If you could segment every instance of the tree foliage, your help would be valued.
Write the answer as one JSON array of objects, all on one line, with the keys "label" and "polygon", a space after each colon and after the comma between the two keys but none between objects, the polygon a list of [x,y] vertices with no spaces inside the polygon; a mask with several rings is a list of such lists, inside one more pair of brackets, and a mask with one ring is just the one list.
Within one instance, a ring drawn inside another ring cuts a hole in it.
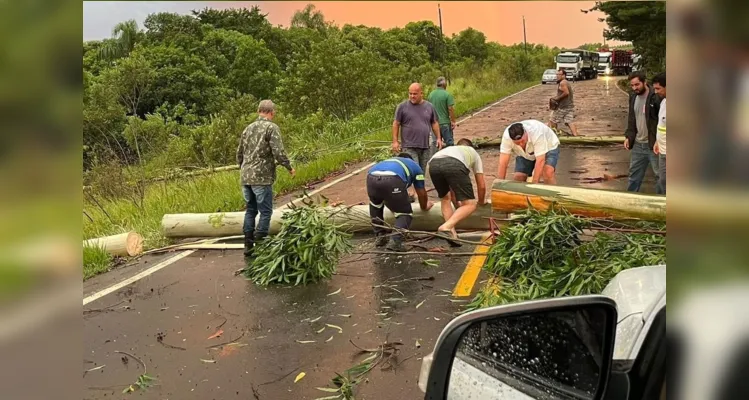
[{"label": "tree foliage", "polygon": [[472,58],[478,61],[483,61],[488,56],[488,49],[486,45],[486,36],[481,32],[472,28],[467,28],[459,33],[454,39],[454,42],[461,56],[467,58]]},{"label": "tree foliage", "polygon": [[606,17],[600,20],[607,22],[609,28],[604,32],[605,38],[610,39],[631,42],[634,47],[634,52],[642,56],[643,66],[648,73],[656,73],[665,70],[666,56],[666,2],[654,1],[624,2],[613,2],[597,2],[592,9],[582,11],[587,12],[596,10],[605,13]]}]

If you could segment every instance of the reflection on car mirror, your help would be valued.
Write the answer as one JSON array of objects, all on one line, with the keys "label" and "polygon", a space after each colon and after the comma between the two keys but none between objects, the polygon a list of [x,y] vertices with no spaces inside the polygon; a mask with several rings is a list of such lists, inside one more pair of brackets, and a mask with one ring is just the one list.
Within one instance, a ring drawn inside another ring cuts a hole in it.
[{"label": "reflection on car mirror", "polygon": [[507,305],[473,311],[453,320],[443,331],[435,347],[426,393],[426,399],[547,399],[566,398],[588,400],[602,399],[609,375],[612,359],[617,313],[614,301],[608,297],[593,295],[544,300]]}]

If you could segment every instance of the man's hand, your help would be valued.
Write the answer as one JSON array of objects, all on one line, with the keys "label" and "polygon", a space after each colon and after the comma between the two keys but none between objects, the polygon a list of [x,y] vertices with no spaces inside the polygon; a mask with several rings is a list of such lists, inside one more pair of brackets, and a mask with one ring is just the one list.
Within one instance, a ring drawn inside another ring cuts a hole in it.
[{"label": "man's hand", "polygon": [[296,172],[294,168],[293,167],[290,171],[291,176],[294,177],[295,177]]},{"label": "man's hand", "polygon": [[457,125],[455,121],[451,121],[451,130],[454,130],[455,129]]},{"label": "man's hand", "polygon": [[629,138],[625,138],[624,145],[625,149],[630,150]]},{"label": "man's hand", "polygon": [[658,144],[657,141],[654,145],[653,150],[656,155],[659,155],[660,153]]},{"label": "man's hand", "polygon": [[439,139],[437,139],[437,145],[438,149],[442,149],[443,147],[443,143],[441,138]]},{"label": "man's hand", "polygon": [[431,201],[427,201],[426,207],[421,209],[423,210],[421,211],[429,211],[434,205],[435,204]]},{"label": "man's hand", "polygon": [[399,142],[395,141],[393,142],[392,143],[392,151],[395,153],[397,153],[401,151],[401,148]]}]

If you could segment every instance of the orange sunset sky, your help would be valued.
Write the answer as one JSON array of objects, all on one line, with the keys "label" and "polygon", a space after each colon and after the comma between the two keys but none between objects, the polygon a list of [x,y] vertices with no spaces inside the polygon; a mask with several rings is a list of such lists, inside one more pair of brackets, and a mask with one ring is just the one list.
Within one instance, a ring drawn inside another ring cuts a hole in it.
[{"label": "orange sunset sky", "polygon": [[[444,33],[449,36],[471,26],[485,33],[488,40],[504,44],[522,43],[523,37],[522,19],[525,15],[528,42],[545,44],[550,46],[571,47],[586,43],[603,42],[602,34],[606,24],[597,20],[605,15],[599,12],[584,14],[579,10],[592,8],[593,1],[510,1],[496,2],[464,1],[442,1],[441,5]],[[129,19],[135,19],[141,27],[146,16],[156,12],[173,12],[181,14],[189,14],[191,10],[207,7],[220,9],[259,6],[273,25],[288,26],[294,12],[303,9],[308,2],[301,1],[229,2],[172,2],[107,1],[103,2],[84,2],[84,40],[99,39],[110,37],[112,28],[119,22]],[[429,1],[324,1],[312,2],[328,21],[333,21],[340,26],[347,24],[377,26],[385,29],[404,26],[411,21],[428,20],[438,23],[437,2]]]},{"label": "orange sunset sky", "polygon": [[[602,34],[606,24],[597,20],[605,15],[599,12],[584,14],[579,10],[591,8],[595,2],[573,1],[511,1],[497,2],[463,1],[434,2],[430,1],[391,1],[381,2],[326,1],[312,2],[326,17],[340,25],[348,23],[358,25],[378,26],[384,28],[401,27],[412,21],[431,20],[438,24],[437,3],[441,6],[444,33],[449,36],[471,26],[485,33],[488,40],[506,44],[523,42],[522,19],[525,15],[527,39],[529,43],[542,43],[552,46],[569,47],[587,43],[603,41]],[[214,2],[216,8],[236,7],[241,4],[249,8],[256,4],[265,12],[272,23],[287,26],[294,12],[311,2],[290,1],[286,2]]]}]

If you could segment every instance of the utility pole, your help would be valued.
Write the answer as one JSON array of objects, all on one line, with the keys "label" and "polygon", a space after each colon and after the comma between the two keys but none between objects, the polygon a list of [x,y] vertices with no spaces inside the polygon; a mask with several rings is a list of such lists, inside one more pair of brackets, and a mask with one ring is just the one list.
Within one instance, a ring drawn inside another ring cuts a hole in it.
[{"label": "utility pole", "polygon": [[444,35],[443,31],[442,20],[442,16],[440,4],[438,2],[438,11],[439,19],[440,33]]},{"label": "utility pole", "polygon": [[525,18],[523,14],[523,25],[524,43],[524,48],[527,55],[527,44],[526,31]]}]

